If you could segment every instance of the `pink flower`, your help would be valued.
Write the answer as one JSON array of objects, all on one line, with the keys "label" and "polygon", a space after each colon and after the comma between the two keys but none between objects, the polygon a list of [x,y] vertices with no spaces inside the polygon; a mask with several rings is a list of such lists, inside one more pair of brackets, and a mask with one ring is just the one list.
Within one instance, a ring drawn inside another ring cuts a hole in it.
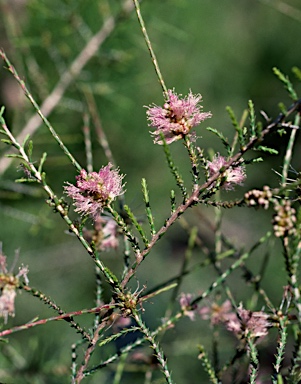
[{"label": "pink flower", "polygon": [[262,311],[254,312],[245,309],[240,305],[237,310],[238,313],[234,312],[230,301],[227,300],[221,305],[214,303],[209,307],[207,306],[200,309],[199,313],[202,319],[206,320],[210,319],[212,325],[223,324],[227,330],[231,332],[239,339],[243,339],[248,336],[249,337],[260,340],[268,334],[268,330],[271,326],[268,315]]},{"label": "pink flower", "polygon": [[119,170],[111,170],[113,164],[109,163],[108,165],[101,168],[98,173],[94,172],[88,173],[82,169],[80,173],[76,178],[77,179],[76,186],[69,183],[64,188],[68,196],[74,200],[74,204],[76,208],[75,211],[83,215],[91,215],[95,221],[99,213],[102,213],[103,209],[118,196],[123,194],[124,192],[122,181],[124,176],[119,174]]},{"label": "pink flower", "polygon": [[226,329],[234,333],[238,338],[242,338],[248,336],[252,338],[258,338],[260,339],[266,336],[271,325],[268,314],[261,311],[254,312],[244,309],[241,305],[238,309],[239,318],[237,317],[225,322]]},{"label": "pink flower", "polygon": [[211,325],[215,325],[229,321],[234,317],[236,318],[236,314],[232,312],[232,306],[230,300],[226,300],[222,305],[218,305],[217,303],[213,303],[209,306],[205,306],[203,307],[199,310],[199,314],[203,320],[209,320],[210,318]]},{"label": "pink flower", "polygon": [[[246,177],[245,172],[245,168],[242,166],[232,166],[228,168],[228,169],[221,173],[222,179],[223,177],[222,187],[227,190],[234,189],[233,184],[241,185]],[[226,158],[217,154],[213,160],[208,162],[207,164],[209,172],[209,178],[218,172],[225,166],[227,162]]]},{"label": "pink flower", "polygon": [[102,229],[103,239],[101,242],[100,247],[101,250],[105,250],[110,248],[114,248],[114,249],[118,248],[119,242],[117,236],[117,223],[112,219],[108,219],[108,220]]},{"label": "pink flower", "polygon": [[[4,317],[4,323],[7,323],[8,316],[14,317],[15,313],[15,304],[16,290],[20,283],[18,278],[23,277],[26,286],[29,282],[27,274],[28,274],[28,267],[21,266],[17,275],[15,275],[7,269],[6,256],[2,252],[2,247],[0,243],[0,317]],[[16,260],[18,256],[18,252],[16,252]]]},{"label": "pink flower", "polygon": [[94,226],[94,230],[88,230],[84,228],[83,231],[85,237],[89,242],[93,242],[97,250],[102,251],[108,250],[112,248],[117,249],[119,244],[118,235],[118,230],[117,223],[110,217],[102,215],[98,215],[95,221]]},{"label": "pink flower", "polygon": [[[4,318],[4,322],[6,325],[8,318],[8,316],[14,317],[15,313],[15,303],[16,291],[15,282],[13,277],[12,275],[11,282],[7,281],[2,289],[0,299],[0,316]],[[1,284],[2,286],[2,282],[1,280]]]},{"label": "pink flower", "polygon": [[188,294],[182,293],[181,294],[179,298],[179,302],[181,307],[182,312],[183,310],[184,315],[188,316],[192,322],[195,318],[195,312],[197,308],[197,306],[196,304],[192,306],[191,305],[192,300],[193,302],[193,298],[192,294]]},{"label": "pink flower", "polygon": [[191,129],[199,124],[199,123],[212,116],[211,112],[199,112],[203,108],[199,104],[202,98],[201,94],[193,95],[191,91],[186,98],[180,99],[178,95],[171,90],[168,90],[168,101],[164,104],[163,108],[155,105],[151,107],[148,107],[147,116],[151,127],[155,127],[156,131],[150,133],[154,136],[154,143],[163,144],[161,137],[163,133],[166,143],[168,144],[181,139],[186,135],[189,134]]}]

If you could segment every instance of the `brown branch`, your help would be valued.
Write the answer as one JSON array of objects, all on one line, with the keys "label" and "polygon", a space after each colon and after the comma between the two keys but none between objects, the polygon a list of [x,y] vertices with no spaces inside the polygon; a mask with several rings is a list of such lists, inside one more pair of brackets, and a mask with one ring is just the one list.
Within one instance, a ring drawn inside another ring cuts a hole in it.
[{"label": "brown branch", "polygon": [[0,332],[0,337],[3,337],[19,331],[28,329],[36,326],[45,324],[52,321],[65,320],[70,318],[73,316],[77,316],[90,313],[98,313],[102,311],[102,310],[106,310],[106,311],[116,306],[116,305],[107,304],[99,307],[71,312],[61,315],[48,318],[35,321],[18,326]]},{"label": "brown branch", "polygon": [[75,383],[78,384],[84,379],[85,375],[84,371],[86,370],[90,360],[91,356],[93,353],[97,345],[97,343],[100,337],[99,332],[107,325],[108,319],[103,321],[102,322],[96,329],[93,335],[93,337],[85,353],[84,360],[84,362],[80,367],[76,375],[75,379]]}]

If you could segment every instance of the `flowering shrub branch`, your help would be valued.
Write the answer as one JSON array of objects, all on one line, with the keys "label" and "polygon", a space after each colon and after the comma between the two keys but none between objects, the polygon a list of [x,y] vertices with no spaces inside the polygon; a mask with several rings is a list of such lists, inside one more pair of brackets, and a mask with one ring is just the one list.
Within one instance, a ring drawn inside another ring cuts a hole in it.
[{"label": "flowering shrub branch", "polygon": [[[0,314],[6,327],[9,317],[16,315],[15,299],[17,289],[36,298],[53,310],[57,315],[6,328],[0,332],[2,338],[17,332],[63,319],[80,337],[72,344],[72,363],[68,373],[75,384],[90,376],[98,374],[114,362],[120,361],[115,374],[114,384],[120,383],[124,367],[132,362],[146,365],[145,382],[151,383],[153,372],[161,371],[164,380],[170,384],[174,383],[171,354],[162,337],[171,329],[176,331],[180,320],[203,324],[212,332],[214,357],[212,361],[207,340],[196,335],[195,353],[212,383],[245,382],[260,383],[262,375],[260,346],[269,338],[271,328],[277,329],[278,339],[269,379],[274,383],[284,382],[295,383],[300,381],[300,366],[301,299],[299,276],[299,267],[301,247],[300,216],[300,174],[295,170],[295,179],[289,179],[300,124],[301,102],[291,81],[278,69],[274,68],[274,73],[284,85],[294,103],[287,108],[283,104],[277,118],[271,119],[262,111],[263,122],[257,119],[253,102],[248,101],[248,108],[239,124],[232,109],[228,109],[234,132],[232,143],[216,128],[208,127],[207,131],[216,136],[225,150],[208,155],[204,144],[197,135],[213,113],[202,111],[202,96],[191,91],[184,97],[166,86],[141,13],[139,1],[134,0],[125,8],[127,15],[134,7],[163,93],[162,107],[154,104],[146,108],[146,120],[151,128],[153,143],[162,146],[168,167],[180,194],[180,201],[174,189],[170,191],[170,211],[161,225],[154,213],[155,201],[151,201],[149,191],[151,185],[144,177],[141,182],[146,218],[143,222],[125,202],[127,177],[113,161],[113,155],[97,115],[94,101],[87,92],[86,97],[90,113],[98,128],[98,137],[108,161],[93,172],[92,142],[88,116],[84,117],[84,133],[87,167],[83,168],[55,130],[4,52],[0,50],[1,57],[68,160],[78,173],[74,180],[66,181],[62,187],[67,198],[60,198],[49,184],[45,170],[48,155],[44,152],[37,164],[32,140],[28,136],[22,143],[8,126],[4,114],[4,106],[0,112],[2,142],[17,150],[7,156],[20,160],[25,174],[18,182],[37,183],[48,196],[47,204],[60,214],[71,233],[75,235],[94,263],[95,273],[96,306],[73,311],[65,311],[44,293],[28,285],[28,268],[22,266],[17,274],[8,271],[4,254],[0,255]],[[224,193],[240,189],[247,181],[249,166],[255,166],[262,158],[247,158],[251,152],[278,155],[278,151],[266,145],[264,140],[271,135],[285,132],[289,134],[278,188],[273,188],[268,185],[247,191],[237,200],[220,200]],[[222,208],[244,207],[274,211],[270,229],[260,236],[250,247],[238,246],[222,232]],[[179,272],[171,277],[168,270],[162,281],[151,287],[138,275],[145,270],[150,278],[153,272],[148,270],[146,259],[154,254],[161,239],[176,223],[180,224],[187,237],[185,248],[178,251],[183,255]],[[266,272],[269,256],[262,257],[258,274],[248,263],[267,244],[273,240],[281,244],[287,281],[282,296],[276,305],[264,288],[263,277]],[[201,205],[215,207],[215,223],[202,219],[214,236],[208,245],[198,226],[188,221],[190,211],[201,213],[198,209]],[[211,265],[216,277],[204,282],[207,288],[194,292],[182,292],[184,279]],[[190,187],[181,175],[178,161],[174,160],[171,147],[176,146],[175,142],[182,142],[190,166],[192,181]],[[164,309],[162,321],[156,325],[148,319],[150,312],[149,305],[168,292],[171,299]],[[231,282],[242,272],[242,282],[252,288],[252,299],[238,302],[240,296]],[[222,365],[219,361],[219,335],[227,334],[233,345]],[[112,249],[120,253],[123,244],[123,271],[105,260],[104,252]],[[95,315],[93,323],[88,331],[79,322],[84,314]],[[206,257],[194,265],[191,261],[195,248]],[[135,339],[114,351],[110,347],[134,335]],[[285,359],[291,353],[293,357],[289,369],[283,370]],[[136,352],[145,343],[149,344],[151,352]],[[96,351],[105,352],[97,362],[92,358]],[[102,287],[103,280],[109,285],[109,295]],[[294,350],[288,343],[290,337],[295,343]],[[139,287],[133,291],[135,281]],[[242,378],[235,377],[238,370]]]}]

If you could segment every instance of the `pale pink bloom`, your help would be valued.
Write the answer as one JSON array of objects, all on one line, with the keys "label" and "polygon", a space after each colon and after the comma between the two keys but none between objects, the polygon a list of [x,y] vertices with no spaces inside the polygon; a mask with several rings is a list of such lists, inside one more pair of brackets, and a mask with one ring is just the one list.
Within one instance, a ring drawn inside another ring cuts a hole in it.
[{"label": "pale pink bloom", "polygon": [[150,124],[148,125],[156,129],[151,133],[154,137],[154,143],[163,145],[163,142],[161,136],[162,133],[167,144],[174,142],[183,138],[190,133],[191,129],[199,124],[199,123],[212,116],[211,112],[201,112],[202,107],[199,103],[203,97],[199,94],[193,95],[191,91],[186,98],[182,98],[171,90],[168,90],[168,101],[164,104],[163,108],[155,105],[151,107],[148,107],[147,116]]},{"label": "pale pink bloom", "polygon": [[28,285],[29,283],[28,275],[29,271],[29,270],[28,266],[24,266],[23,263],[21,267],[19,267],[19,271],[17,275],[15,276],[18,278],[23,277],[25,284]]},{"label": "pale pink bloom", "polygon": [[225,322],[226,329],[234,333],[239,339],[243,338],[247,336],[253,338],[262,338],[268,334],[268,330],[271,325],[270,321],[268,319],[269,315],[261,311],[254,312],[244,309],[241,305],[238,309],[238,315],[237,317]]},{"label": "pale pink bloom", "polygon": [[[3,274],[7,273],[7,265],[6,256],[2,254],[2,250],[0,249],[0,273],[4,273]],[[0,248],[1,248],[1,244],[0,243]]]},{"label": "pale pink bloom", "polygon": [[182,293],[181,294],[179,298],[179,302],[182,310],[185,316],[189,317],[192,322],[195,318],[195,312],[197,308],[197,307],[196,303],[192,308],[191,303],[193,301],[193,297],[192,294],[188,294]]},{"label": "pale pink bloom", "polygon": [[[230,190],[234,188],[233,184],[241,185],[246,177],[245,172],[245,168],[240,165],[235,166],[231,166],[223,172],[221,174],[222,179],[223,177],[222,187],[227,190]],[[209,178],[218,172],[225,166],[227,162],[226,158],[218,154],[217,154],[211,162],[209,161],[207,164],[209,172]]]},{"label": "pale pink bloom", "polygon": [[117,228],[118,228],[116,223],[113,219],[109,219],[103,227],[102,230],[103,239],[102,240],[100,246],[101,249],[104,250],[111,248],[117,249],[116,248],[118,247],[119,243],[117,236]]},{"label": "pale pink bloom", "polygon": [[109,216],[102,215],[98,215],[94,222],[94,229],[89,229],[83,228],[83,233],[85,238],[89,243],[93,243],[95,247],[98,251],[105,251],[112,248],[117,250],[119,243],[118,235],[119,237],[118,227],[115,221]]},{"label": "pale pink bloom", "polygon": [[95,219],[94,233],[91,240],[93,240],[95,244],[97,249],[102,251],[107,250],[111,248],[115,249],[118,248],[119,243],[117,230],[118,228],[116,223],[111,217],[103,216],[98,216],[96,220]]},{"label": "pale pink bloom", "polygon": [[76,178],[76,186],[69,183],[64,188],[68,196],[74,200],[74,204],[76,208],[75,211],[83,215],[90,215],[95,220],[100,213],[102,213],[105,207],[118,196],[122,195],[124,192],[122,181],[124,176],[119,174],[119,170],[111,170],[113,164],[109,163],[108,165],[103,167],[97,172],[87,173],[83,168],[80,173]]},{"label": "pale pink bloom", "polygon": [[211,306],[207,306],[203,307],[199,310],[199,313],[202,319],[206,320],[210,320],[211,324],[214,325],[228,321],[230,321],[234,316],[236,319],[236,315],[233,311],[232,306],[230,300],[226,300],[222,305],[218,305],[217,303],[212,303]]},{"label": "pale pink bloom", "polygon": [[253,338],[260,339],[268,334],[268,330],[271,325],[268,314],[261,311],[253,312],[245,309],[241,306],[239,306],[236,313],[233,309],[230,301],[227,300],[221,305],[214,303],[210,306],[207,306],[200,309],[199,313],[204,320],[210,320],[212,325],[223,324],[226,329],[234,334],[237,338],[242,339],[247,336]]},{"label": "pale pink bloom", "polygon": [[8,316],[15,316],[15,304],[16,290],[19,285],[19,278],[22,277],[27,285],[29,282],[27,274],[28,274],[28,267],[23,266],[19,269],[19,273],[16,275],[14,275],[10,272],[8,272],[6,260],[6,256],[2,252],[0,244],[0,317],[4,317],[4,322],[7,323]]},{"label": "pale pink bloom", "polygon": [[5,284],[1,292],[0,301],[0,316],[4,318],[4,322],[6,325],[8,318],[8,316],[14,317],[15,313],[15,304],[16,288],[13,283],[13,285]]}]

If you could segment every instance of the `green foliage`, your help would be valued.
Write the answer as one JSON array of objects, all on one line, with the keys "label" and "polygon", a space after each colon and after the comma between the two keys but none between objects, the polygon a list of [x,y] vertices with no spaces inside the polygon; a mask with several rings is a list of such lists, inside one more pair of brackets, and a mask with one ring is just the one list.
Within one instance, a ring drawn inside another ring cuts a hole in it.
[{"label": "green foliage", "polygon": [[278,68],[274,67],[273,70],[274,74],[283,82],[291,97],[294,101],[298,100],[298,97],[293,87],[293,85],[289,79],[287,75],[286,77]]}]

